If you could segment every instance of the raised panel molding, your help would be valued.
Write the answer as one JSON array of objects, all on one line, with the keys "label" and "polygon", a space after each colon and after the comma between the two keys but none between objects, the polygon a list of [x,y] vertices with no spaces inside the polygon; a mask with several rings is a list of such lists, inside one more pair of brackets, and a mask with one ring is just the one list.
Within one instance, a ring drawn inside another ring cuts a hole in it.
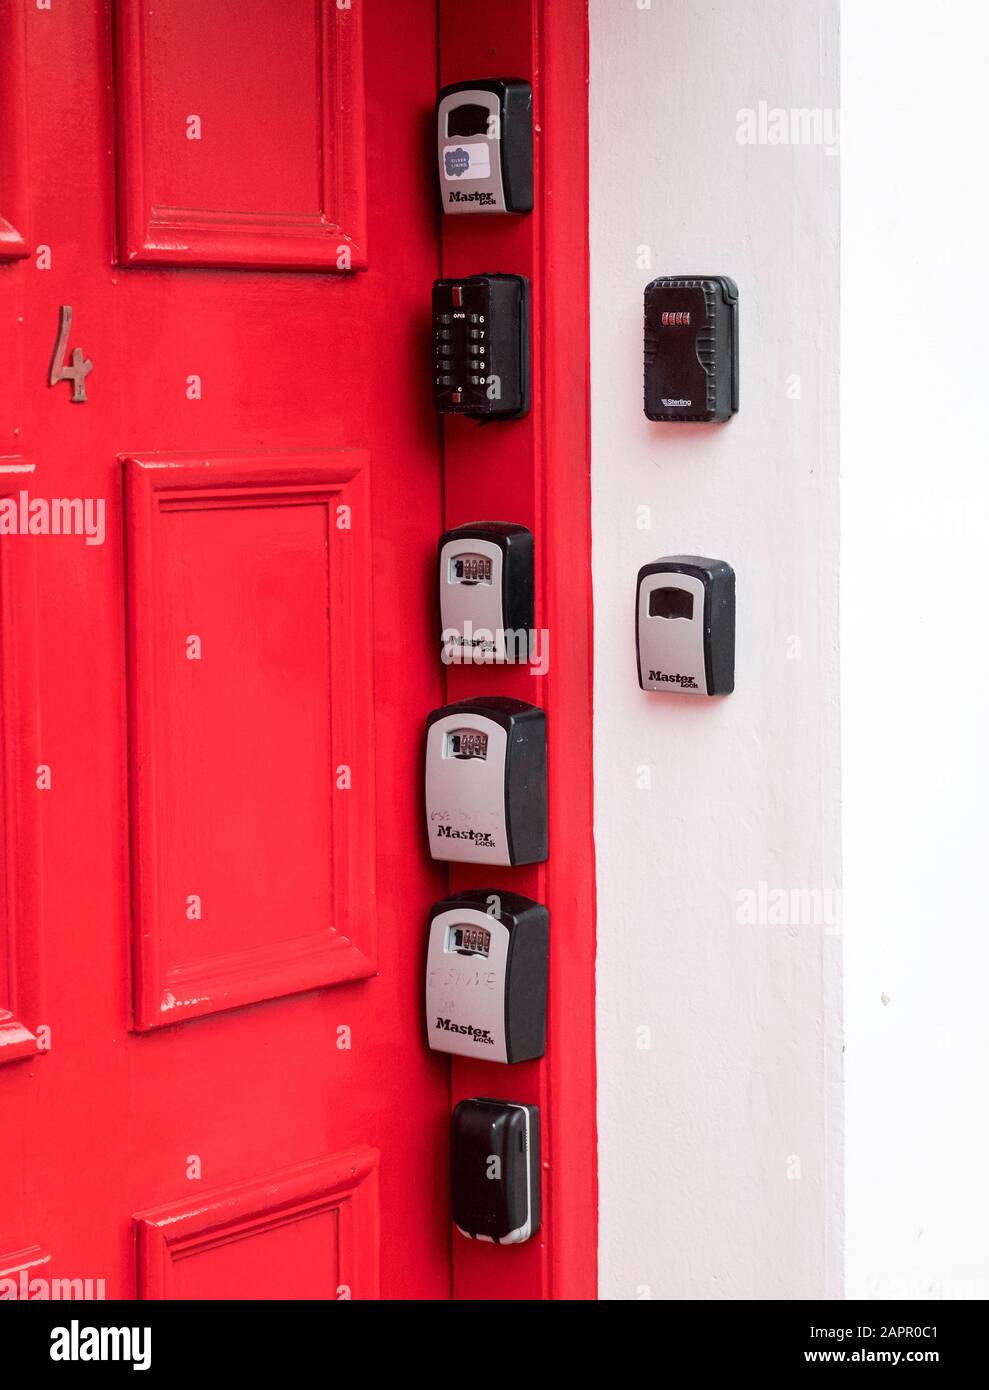
[{"label": "raised panel molding", "polygon": [[26,231],[27,215],[26,168],[27,146],[24,10],[23,0],[0,0],[0,261],[28,256],[29,248]]},{"label": "raised panel molding", "polygon": [[268,1176],[139,1213],[133,1217],[137,1235],[139,1296],[143,1299],[305,1297],[308,1290],[321,1290],[320,1297],[335,1299],[377,1299],[379,1292],[380,1221],[377,1182],[379,1154],[374,1148],[361,1146],[322,1160],[273,1173]]},{"label": "raised panel molding", "polygon": [[[361,450],[324,453],[125,458],[128,642],[135,990],[135,1025],[139,1030],[376,973],[373,729],[368,459]],[[349,788],[337,780],[341,765],[351,769]]]},{"label": "raised panel molding", "polygon": [[[335,0],[279,0],[279,5],[236,0],[161,0],[152,7],[143,0],[117,0],[114,63],[118,118],[119,256],[120,263],[339,271],[367,268],[365,106],[361,3],[340,8]],[[294,88],[296,101],[266,100],[263,93],[277,83]],[[188,139],[189,120],[201,122],[196,139]],[[268,33],[268,47],[258,52],[256,34]],[[196,54],[213,59],[193,69]],[[175,39],[194,32],[196,43]]]},{"label": "raised panel molding", "polygon": [[[40,1039],[38,1030],[44,1022],[44,977],[41,935],[40,798],[36,782],[39,759],[37,666],[38,646],[35,569],[36,538],[27,536],[0,536],[0,1063],[37,1055],[47,1047]],[[33,473],[33,467],[18,458],[0,458],[0,501],[17,494]]]}]

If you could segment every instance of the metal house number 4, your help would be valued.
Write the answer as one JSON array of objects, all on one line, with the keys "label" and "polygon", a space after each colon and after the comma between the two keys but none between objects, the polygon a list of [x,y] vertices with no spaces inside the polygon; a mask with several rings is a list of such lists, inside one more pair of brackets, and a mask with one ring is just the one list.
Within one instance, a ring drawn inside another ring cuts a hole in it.
[{"label": "metal house number 4", "polygon": [[85,358],[82,348],[76,347],[71,353],[71,365],[66,365],[65,359],[72,322],[72,307],[64,304],[60,309],[60,327],[52,359],[48,385],[53,386],[64,380],[73,382],[72,403],[85,403],[87,399],[84,380],[93,369],[93,362]]}]

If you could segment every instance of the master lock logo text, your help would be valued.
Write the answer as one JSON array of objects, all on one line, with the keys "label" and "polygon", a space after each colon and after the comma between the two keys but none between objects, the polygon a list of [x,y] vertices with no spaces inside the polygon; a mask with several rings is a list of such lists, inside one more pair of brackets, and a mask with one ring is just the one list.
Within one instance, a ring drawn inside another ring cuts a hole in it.
[{"label": "master lock logo text", "polygon": [[437,834],[438,838],[448,838],[469,840],[479,847],[495,847],[495,842],[493,836],[486,832],[480,832],[473,830],[459,830],[447,825],[437,825]]},{"label": "master lock logo text", "polygon": [[657,670],[650,670],[648,677],[649,682],[661,682],[675,684],[687,689],[698,689],[698,684],[695,676],[665,673]]},{"label": "master lock logo text", "polygon": [[477,1028],[468,1024],[457,1024],[447,1018],[437,1017],[435,1027],[439,1029],[469,1036],[473,1041],[488,1045],[494,1045],[494,1039],[490,1030]]},{"label": "master lock logo text", "polygon": [[492,193],[480,190],[468,193],[457,190],[449,190],[448,195],[449,203],[474,204],[482,206],[495,206],[495,198]]}]

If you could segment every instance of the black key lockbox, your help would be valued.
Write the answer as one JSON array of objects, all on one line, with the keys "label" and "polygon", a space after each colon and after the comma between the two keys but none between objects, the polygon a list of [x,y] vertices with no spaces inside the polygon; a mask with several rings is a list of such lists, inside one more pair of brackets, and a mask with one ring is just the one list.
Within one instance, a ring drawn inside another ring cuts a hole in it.
[{"label": "black key lockbox", "polygon": [[461,1100],[451,1116],[451,1201],[453,1222],[464,1236],[474,1239],[505,1245],[525,1242],[539,1231],[541,1218],[540,1110],[535,1105],[484,1098]]},{"label": "black key lockbox", "polygon": [[530,406],[529,283],[525,276],[505,274],[485,274],[456,279],[440,279],[434,283],[432,299],[433,335],[433,403],[439,412],[465,415],[480,420],[517,417],[526,414]]},{"label": "black key lockbox", "polygon": [[726,422],[739,408],[738,288],[727,276],[677,276],[657,278],[646,287],[644,307],[644,411],[649,420],[669,422]]}]

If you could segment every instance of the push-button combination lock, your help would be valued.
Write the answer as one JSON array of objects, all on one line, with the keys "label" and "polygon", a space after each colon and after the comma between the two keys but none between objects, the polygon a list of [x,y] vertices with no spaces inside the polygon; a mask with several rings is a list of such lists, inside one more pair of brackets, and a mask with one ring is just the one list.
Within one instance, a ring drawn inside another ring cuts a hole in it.
[{"label": "push-button combination lock", "polygon": [[433,338],[433,402],[439,412],[465,415],[479,420],[517,417],[528,412],[530,401],[529,372],[529,282],[523,275],[490,274],[435,281],[432,298]]}]

